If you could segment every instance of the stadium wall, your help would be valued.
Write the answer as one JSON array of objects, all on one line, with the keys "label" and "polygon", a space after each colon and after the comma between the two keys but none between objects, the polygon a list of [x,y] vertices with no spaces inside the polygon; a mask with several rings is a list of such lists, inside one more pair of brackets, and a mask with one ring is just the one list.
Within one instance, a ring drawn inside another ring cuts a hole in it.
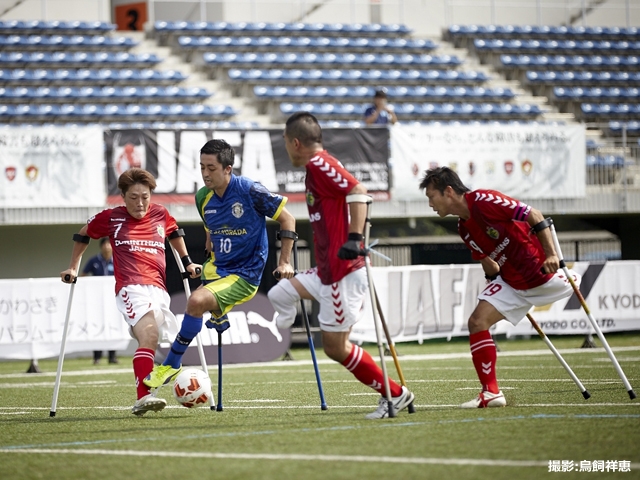
[{"label": "stadium wall", "polygon": [[[566,24],[590,26],[634,26],[640,24],[640,6],[636,0],[609,0],[591,8],[588,1],[565,0],[551,3],[540,0],[339,0],[312,2],[301,0],[148,0],[148,20],[254,22],[276,22],[369,23],[373,22],[406,24],[418,36],[439,36],[443,28],[451,24],[526,24],[557,25]],[[133,0],[27,0],[20,2],[13,0],[0,0],[0,18],[4,20],[86,20],[113,21],[115,5],[141,3]]]}]

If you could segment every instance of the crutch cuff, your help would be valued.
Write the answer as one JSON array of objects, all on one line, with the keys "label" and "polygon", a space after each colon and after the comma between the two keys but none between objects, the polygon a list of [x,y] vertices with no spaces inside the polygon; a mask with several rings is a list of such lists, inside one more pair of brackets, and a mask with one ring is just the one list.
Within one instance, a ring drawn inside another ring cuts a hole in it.
[{"label": "crutch cuff", "polygon": [[531,232],[536,234],[545,229],[551,227],[549,226],[553,225],[553,221],[550,217],[543,220],[535,225],[531,228]]},{"label": "crutch cuff", "polygon": [[373,202],[373,198],[369,195],[363,194],[351,194],[346,196],[346,202],[349,203],[364,203],[369,204]]},{"label": "crutch cuff", "polygon": [[348,234],[348,240],[352,240],[360,242],[363,241],[363,235],[359,233],[352,232]]},{"label": "crutch cuff", "polygon": [[277,232],[276,233],[276,238],[277,240],[281,240],[283,238],[289,238],[295,240],[293,241],[297,241],[298,237],[298,235],[296,232],[287,230],[281,230]]},{"label": "crutch cuff", "polygon": [[186,236],[185,235],[185,233],[183,229],[179,228],[171,233],[168,237],[170,240],[173,239]]},{"label": "crutch cuff", "polygon": [[76,242],[82,243],[89,244],[90,240],[90,237],[86,235],[81,235],[77,233],[75,234],[73,234],[73,241]]}]

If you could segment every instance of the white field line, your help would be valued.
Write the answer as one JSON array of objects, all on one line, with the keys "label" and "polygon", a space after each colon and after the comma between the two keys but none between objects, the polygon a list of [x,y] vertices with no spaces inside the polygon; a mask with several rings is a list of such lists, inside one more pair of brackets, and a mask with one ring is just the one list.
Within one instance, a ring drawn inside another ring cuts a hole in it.
[{"label": "white field line", "polygon": [[[289,367],[313,365],[312,360],[294,360],[285,361],[239,364],[224,364],[224,369],[251,368],[270,368],[285,369]],[[402,355],[398,358],[401,362],[458,359],[471,359],[471,354],[467,352],[436,354],[414,354]],[[63,372],[64,376],[84,376],[97,375],[102,376],[112,374],[131,374],[131,367],[121,367],[117,368],[68,371]],[[507,352],[498,352],[498,357],[523,357],[552,355],[551,351],[547,349],[525,350]],[[55,377],[56,372],[0,374],[0,379],[7,378],[23,378],[27,376],[30,378]],[[562,355],[575,354],[607,354],[603,348],[592,348],[588,349],[576,348],[558,350]],[[611,347],[613,352],[640,351],[640,346],[625,346],[623,347]],[[329,365],[338,365],[331,359],[318,359],[318,364]],[[212,369],[217,369],[216,365],[207,365]],[[388,356],[387,361],[392,363],[392,358]],[[601,361],[609,361],[607,358]]]},{"label": "white field line", "polygon": [[[23,453],[31,455],[36,454],[59,455],[63,454],[72,455],[148,457],[155,457],[164,458],[173,457],[182,459],[187,458],[214,459],[285,461],[296,462],[339,462],[376,464],[380,463],[395,464],[443,465],[484,467],[513,467],[518,468],[529,467],[548,468],[548,461],[530,460],[497,460],[462,458],[397,457],[390,456],[326,455],[292,454],[236,453],[192,452],[160,451],[111,450],[97,449],[35,449],[0,449],[0,453],[16,454]],[[630,468],[634,470],[640,468],[640,463],[631,463]]]},{"label": "white field line", "polygon": [[[543,403],[515,404],[510,408],[523,407],[543,407],[547,408],[566,407],[629,407],[636,408],[640,407],[640,403],[630,402],[621,403],[609,402],[592,403],[586,401],[583,403]],[[319,409],[319,405],[233,405],[229,406],[225,403],[224,409],[245,410],[257,409],[262,410]],[[56,411],[106,410],[121,411],[131,410],[131,406],[83,406],[81,407],[58,407]],[[36,411],[49,411],[50,407],[28,407],[21,406],[17,407],[0,407],[0,415],[6,412],[16,411],[25,413]],[[445,408],[459,408],[459,404],[414,404],[416,408],[432,409]],[[332,405],[328,406],[329,410],[336,409],[371,409],[375,406],[369,405]],[[184,407],[177,405],[169,405],[164,409],[184,409]],[[201,407],[202,410],[209,411],[208,407]]]},{"label": "white field line", "polygon": [[[131,388],[131,383],[105,382],[96,382],[68,383],[62,379],[61,384],[66,388],[77,389],[89,386],[97,388]],[[301,380],[299,381],[273,381],[251,382],[224,382],[225,387],[235,386],[234,387],[250,385],[294,385],[317,384],[316,380]],[[49,388],[53,387],[55,382],[30,382],[28,383],[0,383],[0,390],[7,389],[19,389],[40,387]],[[501,378],[500,383],[516,382],[529,383],[549,383],[553,382],[570,383],[574,382],[569,378],[545,379],[533,379]],[[412,384],[419,383],[470,383],[477,384],[477,378],[461,379],[415,379],[411,378],[408,382]],[[604,379],[590,380],[586,382],[589,386],[598,385],[607,385],[620,383],[620,378],[612,378],[610,379]],[[323,380],[323,384],[329,384],[354,383],[354,379],[332,380]],[[634,382],[638,380],[633,377],[628,377],[629,382]],[[371,393],[377,395],[377,393]]]}]

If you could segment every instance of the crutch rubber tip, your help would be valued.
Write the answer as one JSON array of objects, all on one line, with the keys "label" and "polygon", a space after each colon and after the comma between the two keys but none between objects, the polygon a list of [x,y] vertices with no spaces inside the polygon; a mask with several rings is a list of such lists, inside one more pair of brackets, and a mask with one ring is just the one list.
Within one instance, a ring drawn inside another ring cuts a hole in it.
[{"label": "crutch rubber tip", "polygon": [[582,392],[582,394],[585,400],[590,398],[591,396],[591,394],[586,390]]},{"label": "crutch rubber tip", "polygon": [[636,395],[634,391],[633,390],[629,390],[628,393],[631,400],[635,399],[636,397]]},{"label": "crutch rubber tip", "polygon": [[328,409],[327,404],[322,404],[321,406],[321,410],[323,410],[323,411]]},{"label": "crutch rubber tip", "polygon": [[223,411],[223,407],[220,405],[219,405],[216,407],[210,406],[211,410],[215,410],[214,409],[217,411]]},{"label": "crutch rubber tip", "polygon": [[50,417],[55,417],[56,413],[55,411],[50,411]]},{"label": "crutch rubber tip", "polygon": [[408,413],[411,414],[415,413],[416,410],[415,409],[413,402],[411,402],[408,406]]}]

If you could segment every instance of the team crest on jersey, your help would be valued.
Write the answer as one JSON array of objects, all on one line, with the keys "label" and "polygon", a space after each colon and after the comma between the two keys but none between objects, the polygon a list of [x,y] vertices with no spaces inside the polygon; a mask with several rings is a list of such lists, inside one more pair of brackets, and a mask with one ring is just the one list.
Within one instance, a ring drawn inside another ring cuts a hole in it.
[{"label": "team crest on jersey", "polygon": [[165,237],[165,231],[163,226],[157,226],[157,232],[160,237],[163,238]]},{"label": "team crest on jersey", "polygon": [[521,164],[522,171],[526,176],[530,175],[531,172],[533,168],[533,166],[532,162],[528,159],[524,159]]},{"label": "team crest on jersey", "polygon": [[232,215],[236,218],[241,218],[244,213],[243,205],[239,202],[237,202],[232,205],[231,212],[232,210]]},{"label": "team crest on jersey", "polygon": [[313,206],[315,202],[315,199],[312,193],[308,191],[306,194],[306,202],[309,206]]},{"label": "team crest on jersey", "polygon": [[499,236],[499,232],[494,228],[489,226],[486,230],[486,234],[491,238],[495,240],[496,238],[497,240]]}]

